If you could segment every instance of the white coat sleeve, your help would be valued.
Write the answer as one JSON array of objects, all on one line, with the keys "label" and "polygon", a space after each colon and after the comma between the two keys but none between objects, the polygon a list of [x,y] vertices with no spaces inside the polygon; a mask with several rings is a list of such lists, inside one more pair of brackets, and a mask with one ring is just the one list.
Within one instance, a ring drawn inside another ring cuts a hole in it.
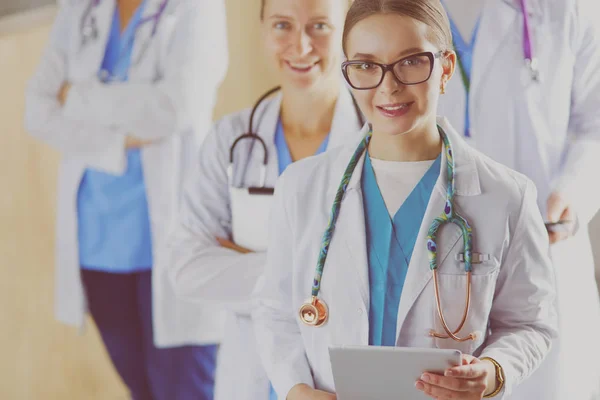
[{"label": "white coat sleeve", "polygon": [[265,267],[266,253],[257,253],[241,254],[235,251],[221,247],[215,238],[231,238],[231,214],[228,182],[226,170],[228,163],[228,142],[223,137],[229,132],[220,132],[224,129],[230,129],[229,124],[219,122],[207,136],[202,146],[197,161],[192,162],[184,183],[181,208],[167,239],[165,268],[178,297],[191,302],[210,302],[237,309],[248,303],[257,280]]},{"label": "white coat sleeve", "polygon": [[67,156],[81,158],[88,166],[111,173],[118,174],[124,170],[126,161],[125,141],[126,131],[119,128],[112,128],[68,118],[64,114],[63,109],[57,98],[60,89],[67,78],[67,55],[66,48],[70,32],[71,6],[67,3],[60,8],[51,32],[49,42],[42,56],[39,66],[30,80],[26,89],[25,122],[26,129],[31,135],[55,148]]},{"label": "white coat sleeve", "polygon": [[[73,84],[68,97],[66,107],[73,105],[84,112],[83,119],[125,128],[131,135],[144,140],[157,140],[176,134],[189,131],[197,127],[197,120],[210,120],[218,88],[225,76],[228,65],[226,18],[224,0],[199,1],[195,0],[185,0],[178,5],[174,15],[174,31],[166,46],[167,51],[160,54],[164,69],[163,74],[154,82],[123,82],[104,84],[96,79],[91,81]],[[205,118],[199,118],[199,114]]]},{"label": "white coat sleeve", "polygon": [[523,192],[522,203],[517,215],[510,217],[517,220],[512,226],[510,241],[502,261],[490,316],[490,326],[491,334],[486,340],[481,357],[492,357],[503,367],[506,377],[504,394],[509,395],[513,387],[532,374],[549,352],[551,341],[557,334],[557,316],[555,306],[555,277],[550,259],[547,233],[536,202],[537,192],[533,184],[527,179]]},{"label": "white coat sleeve", "polygon": [[571,95],[571,111],[569,123],[569,132],[572,136],[567,148],[561,173],[555,184],[555,188],[566,196],[576,211],[578,218],[579,226],[585,229],[600,207],[600,198],[597,193],[596,186],[600,169],[600,51],[600,25],[597,20],[597,16],[600,11],[600,4],[595,0],[577,0],[574,43],[575,50],[574,69],[574,78]]},{"label": "white coat sleeve", "polygon": [[285,399],[292,388],[298,384],[305,384],[314,388],[314,383],[309,363],[305,351],[301,334],[292,300],[294,271],[292,266],[294,257],[293,227],[286,209],[287,205],[286,198],[292,197],[286,184],[285,172],[278,180],[275,191],[275,196],[270,218],[269,240],[266,269],[256,289],[256,302],[252,315],[256,338],[257,348],[268,376],[279,398]]}]

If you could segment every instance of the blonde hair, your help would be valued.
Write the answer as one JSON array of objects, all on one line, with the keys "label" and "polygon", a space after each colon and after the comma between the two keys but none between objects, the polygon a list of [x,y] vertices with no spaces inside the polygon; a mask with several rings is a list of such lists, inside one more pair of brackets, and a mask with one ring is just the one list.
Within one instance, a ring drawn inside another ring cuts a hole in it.
[{"label": "blonde hair", "polygon": [[452,49],[452,36],[449,19],[440,1],[441,0],[354,0],[346,16],[343,33],[342,42],[344,53],[346,53],[346,45],[348,34],[357,23],[371,16],[379,14],[395,14],[409,17],[417,20],[429,26],[431,35],[428,39],[442,50]]}]

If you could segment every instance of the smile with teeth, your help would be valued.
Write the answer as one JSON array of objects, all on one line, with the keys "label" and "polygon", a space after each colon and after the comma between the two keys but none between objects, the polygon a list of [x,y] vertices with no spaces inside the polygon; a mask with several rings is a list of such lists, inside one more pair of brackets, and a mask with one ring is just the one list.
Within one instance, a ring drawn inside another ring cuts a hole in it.
[{"label": "smile with teeth", "polygon": [[408,107],[408,103],[404,103],[402,104],[393,105],[387,106],[380,106],[378,107],[386,111],[397,111],[402,109]]},{"label": "smile with teeth", "polygon": [[294,63],[287,61],[288,66],[289,66],[294,70],[300,71],[302,72],[306,72],[312,69],[317,63],[317,62],[306,64]]}]

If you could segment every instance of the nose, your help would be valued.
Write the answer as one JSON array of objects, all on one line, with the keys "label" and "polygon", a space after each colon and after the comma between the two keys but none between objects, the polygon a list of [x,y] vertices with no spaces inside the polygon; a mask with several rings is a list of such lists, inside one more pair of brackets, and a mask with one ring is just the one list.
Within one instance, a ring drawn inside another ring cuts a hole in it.
[{"label": "nose", "polygon": [[311,41],[311,37],[303,30],[302,29],[299,33],[296,44],[296,50],[299,56],[303,56],[309,54],[312,50],[313,49]]},{"label": "nose", "polygon": [[391,70],[387,70],[384,74],[383,80],[379,86],[379,91],[382,93],[394,93],[404,88],[404,85],[399,81]]}]

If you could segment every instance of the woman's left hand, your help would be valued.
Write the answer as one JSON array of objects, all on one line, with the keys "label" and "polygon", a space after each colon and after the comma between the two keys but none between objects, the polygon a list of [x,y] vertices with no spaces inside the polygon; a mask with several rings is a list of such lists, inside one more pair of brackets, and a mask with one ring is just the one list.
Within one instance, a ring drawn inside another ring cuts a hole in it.
[{"label": "woman's left hand", "polygon": [[549,231],[549,235],[550,243],[553,244],[565,240],[573,235],[574,224],[575,214],[572,208],[562,194],[558,192],[553,192],[549,197],[547,203],[547,209],[548,219],[550,222],[565,221],[572,221],[567,224],[567,229],[557,232],[553,232]]},{"label": "woman's left hand", "polygon": [[57,95],[58,100],[62,107],[66,103],[67,97],[72,85],[68,82],[64,82],[62,86]]},{"label": "woman's left hand", "polygon": [[241,246],[239,246],[233,242],[227,239],[217,237],[216,239],[221,247],[227,248],[238,252],[239,253],[244,254],[251,253],[254,252],[250,250]]},{"label": "woman's left hand", "polygon": [[433,399],[442,400],[458,399],[463,400],[481,400],[485,394],[491,393],[496,389],[495,366],[490,362],[486,360],[482,361],[470,355],[463,355],[462,365],[446,370],[444,376],[431,373],[424,373],[419,381],[416,382],[416,388],[422,391]]}]

